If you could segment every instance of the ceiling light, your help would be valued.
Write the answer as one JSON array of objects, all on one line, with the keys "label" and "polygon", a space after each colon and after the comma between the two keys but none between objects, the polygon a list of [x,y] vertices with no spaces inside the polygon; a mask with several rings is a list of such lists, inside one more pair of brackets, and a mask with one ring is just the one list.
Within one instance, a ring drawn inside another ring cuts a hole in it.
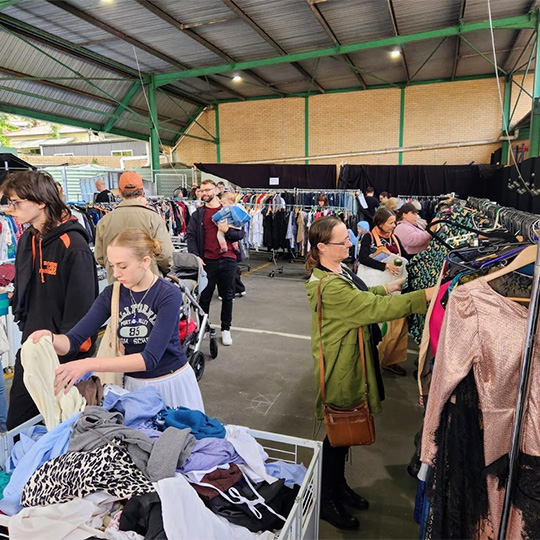
[{"label": "ceiling light", "polygon": [[399,48],[395,48],[390,52],[390,56],[393,58],[399,58],[401,55],[401,51]]},{"label": "ceiling light", "polygon": [[242,81],[242,77],[241,76],[237,74],[238,75],[235,75],[232,79],[233,82],[237,83],[241,81]]}]

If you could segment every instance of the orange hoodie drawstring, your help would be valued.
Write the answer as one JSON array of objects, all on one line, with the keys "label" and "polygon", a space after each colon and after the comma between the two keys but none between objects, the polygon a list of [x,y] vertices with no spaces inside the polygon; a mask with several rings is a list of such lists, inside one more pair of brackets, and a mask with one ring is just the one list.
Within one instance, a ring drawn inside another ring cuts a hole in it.
[{"label": "orange hoodie drawstring", "polygon": [[43,262],[42,247],[42,239],[40,236],[39,245],[40,262],[40,266],[41,282],[44,283],[45,283],[44,274]]}]

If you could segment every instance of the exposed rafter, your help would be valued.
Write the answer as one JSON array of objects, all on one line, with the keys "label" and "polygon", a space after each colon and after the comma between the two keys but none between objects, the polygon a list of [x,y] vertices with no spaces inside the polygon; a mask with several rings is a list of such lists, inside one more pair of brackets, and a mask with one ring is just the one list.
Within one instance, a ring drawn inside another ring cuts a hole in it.
[{"label": "exposed rafter", "polygon": [[[35,27],[1,13],[0,14],[0,27],[4,27],[15,34],[45,45],[57,50],[128,78],[133,79],[139,78],[139,73],[135,70],[111,59],[105,57],[78,45],[43,31]],[[193,105],[207,105],[209,101],[193,95],[181,89],[167,85],[163,89]]]},{"label": "exposed rafter", "polygon": [[[156,82],[160,86],[182,78],[228,72],[258,67],[297,62],[298,61],[346,54],[360,51],[393,46],[399,46],[409,43],[435,39],[469,33],[490,28],[489,20],[475,23],[464,24],[441,29],[374,40],[335,47],[243,62],[202,68],[165,74],[156,75]],[[536,24],[536,14],[530,14],[493,20],[492,24],[495,29],[502,28],[534,28]],[[231,0],[222,0],[227,2]]]},{"label": "exposed rafter", "polygon": [[[115,101],[106,97],[97,95],[74,88],[62,85],[58,83],[37,77],[30,76],[27,74],[8,69],[0,66],[0,73],[4,73],[13,76],[15,81],[16,79],[25,80],[29,80],[40,85],[46,86],[93,100],[99,102],[108,104],[114,106],[118,105],[122,101]],[[129,106],[129,110],[145,117],[148,115],[148,111],[134,106]],[[160,115],[159,118],[161,122],[179,122],[180,120],[162,115]],[[135,81],[135,82],[140,88],[140,81]],[[0,78],[0,83],[2,82]]]},{"label": "exposed rafter", "polygon": [[[161,52],[130,36],[80,9],[75,7],[63,0],[43,0],[101,29],[123,41],[127,42],[141,50],[174,66],[184,69],[189,67],[174,58]],[[243,95],[214,80],[205,79],[206,82],[214,87],[243,99]]]},{"label": "exposed rafter", "polygon": [[[308,5],[313,13],[317,19],[319,23],[325,32],[333,42],[335,46],[341,46],[341,43],[321,12],[320,11],[318,6],[311,0],[307,0]],[[359,71],[357,70],[355,65],[350,56],[347,53],[344,57],[347,65],[349,65],[355,76],[358,80],[363,88],[366,88],[367,86]]]},{"label": "exposed rafter", "polygon": [[[287,55],[287,52],[252,19],[232,0],[222,0],[223,3],[232,11],[236,14],[253,29],[268,43],[278,52],[283,55]],[[301,65],[296,62],[291,62],[294,68],[313,84],[320,92],[324,93],[325,89],[319,84],[311,74],[304,69]]]},{"label": "exposed rafter", "polygon": [[[460,55],[461,43],[461,37],[458,35],[456,38],[456,45],[454,55],[454,59],[451,76],[451,80],[454,80],[456,76]],[[460,10],[459,12],[458,25],[464,20],[467,0],[461,0]]]},{"label": "exposed rafter", "polygon": [[[42,111],[0,103],[0,108],[4,113],[29,117],[39,120],[89,129],[97,131],[104,131],[103,125],[96,124],[79,119],[60,115],[45,113]],[[127,130],[119,129],[113,127],[109,132],[114,134],[139,140],[148,141],[148,136],[142,133],[132,132]],[[163,143],[169,146],[173,146],[173,140],[162,140]]]},{"label": "exposed rafter", "polygon": [[[387,4],[388,13],[390,18],[394,33],[395,37],[400,36],[400,34],[394,8],[392,0],[386,0]],[[406,76],[406,82],[410,82],[410,75],[408,65],[405,56],[404,50],[402,48],[401,51],[400,57]]]},{"label": "exposed rafter", "polygon": [[[198,34],[194,30],[178,20],[149,0],[134,0],[139,4],[167,23],[188,36],[221,58],[229,62],[236,62],[237,60],[229,55],[209,41]],[[251,70],[245,70],[244,73],[257,83],[262,86],[283,95],[283,92],[273,87],[274,86]]]}]

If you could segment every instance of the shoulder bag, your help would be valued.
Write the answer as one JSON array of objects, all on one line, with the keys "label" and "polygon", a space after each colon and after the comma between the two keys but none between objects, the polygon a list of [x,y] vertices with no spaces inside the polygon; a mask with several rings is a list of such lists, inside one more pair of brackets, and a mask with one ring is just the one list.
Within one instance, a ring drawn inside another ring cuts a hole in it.
[{"label": "shoulder bag", "polygon": [[[111,302],[111,317],[107,326],[96,355],[97,358],[110,358],[124,356],[124,348],[118,337],[119,309],[120,283],[114,281]],[[93,374],[99,377],[103,384],[114,384],[119,386],[123,386],[123,373],[111,372],[98,372]]]},{"label": "shoulder bag", "polygon": [[334,447],[340,447],[360,445],[371,445],[375,440],[374,418],[369,409],[368,394],[368,385],[366,371],[365,352],[361,326],[358,330],[358,338],[364,386],[365,399],[352,407],[342,408],[325,402],[325,391],[324,358],[322,339],[322,295],[321,288],[323,279],[318,285],[318,322],[320,343],[319,350],[319,361],[321,396],[325,428],[330,444]]}]

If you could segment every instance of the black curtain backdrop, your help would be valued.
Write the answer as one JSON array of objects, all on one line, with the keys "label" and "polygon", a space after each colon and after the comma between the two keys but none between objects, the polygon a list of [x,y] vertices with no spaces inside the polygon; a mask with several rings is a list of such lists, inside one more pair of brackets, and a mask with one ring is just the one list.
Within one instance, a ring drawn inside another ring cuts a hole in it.
[{"label": "black curtain backdrop", "polygon": [[463,198],[470,196],[484,197],[488,186],[497,170],[497,166],[483,165],[394,165],[385,166],[379,165],[346,165],[341,167],[339,176],[338,187],[345,189],[359,189],[364,190],[370,186],[374,187],[377,194],[383,191],[389,192],[392,196],[405,195],[437,195],[454,192]]},{"label": "black curtain backdrop", "polygon": [[[227,180],[243,188],[267,188],[271,189],[286,188],[325,189],[336,189],[336,165],[294,165],[272,164],[218,164],[196,163],[195,166],[200,170]],[[270,185],[270,178],[279,178],[279,185]]]},{"label": "black curtain backdrop", "polygon": [[23,169],[30,169],[34,170],[36,168],[13,154],[9,153],[0,153],[0,185],[4,181],[8,173]]}]

